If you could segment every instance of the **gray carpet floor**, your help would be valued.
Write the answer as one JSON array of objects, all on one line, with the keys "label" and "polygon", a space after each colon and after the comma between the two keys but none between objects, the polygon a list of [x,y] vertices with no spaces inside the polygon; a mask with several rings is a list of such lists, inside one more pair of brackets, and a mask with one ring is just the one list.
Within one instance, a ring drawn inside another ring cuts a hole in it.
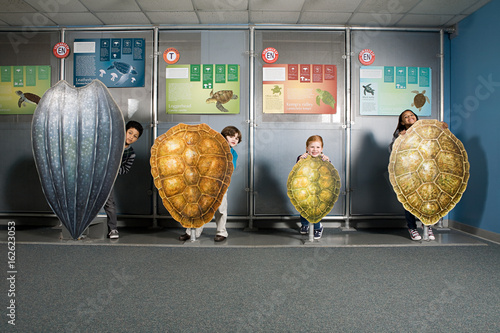
[{"label": "gray carpet floor", "polygon": [[[500,245],[487,242],[486,246],[410,247],[252,248],[209,248],[118,246],[70,246],[39,244],[18,244],[16,250],[17,275],[15,289],[16,315],[15,328],[7,323],[8,283],[4,282],[0,297],[2,312],[0,332],[500,332]],[[1,243],[0,256],[7,262],[7,243]],[[7,267],[3,264],[3,274],[7,274]]]}]

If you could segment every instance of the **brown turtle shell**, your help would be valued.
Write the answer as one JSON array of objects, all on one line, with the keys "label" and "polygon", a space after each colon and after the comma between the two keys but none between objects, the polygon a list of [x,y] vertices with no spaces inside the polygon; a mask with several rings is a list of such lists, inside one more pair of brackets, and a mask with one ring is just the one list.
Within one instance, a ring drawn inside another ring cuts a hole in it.
[{"label": "brown turtle shell", "polygon": [[395,141],[393,147],[388,168],[391,183],[397,195],[398,200],[402,203],[405,209],[413,214],[425,225],[433,225],[448,213],[459,201],[466,188],[469,177],[469,164],[466,151],[463,145],[449,130],[442,127],[442,123],[436,120],[425,119],[418,121],[408,129],[404,135],[400,135]]},{"label": "brown turtle shell", "polygon": [[186,228],[198,228],[209,222],[220,205],[221,201],[229,186],[233,169],[232,156],[228,143],[222,135],[205,124],[194,125],[178,124],[156,139],[151,149],[151,171],[154,181],[164,205],[175,220],[182,224]]},{"label": "brown turtle shell", "polygon": [[341,185],[339,173],[331,163],[323,160],[319,157],[308,156],[308,157],[297,162],[292,169],[288,177],[287,184],[287,193],[293,205],[301,215],[311,223],[317,223],[330,212],[338,198]]}]

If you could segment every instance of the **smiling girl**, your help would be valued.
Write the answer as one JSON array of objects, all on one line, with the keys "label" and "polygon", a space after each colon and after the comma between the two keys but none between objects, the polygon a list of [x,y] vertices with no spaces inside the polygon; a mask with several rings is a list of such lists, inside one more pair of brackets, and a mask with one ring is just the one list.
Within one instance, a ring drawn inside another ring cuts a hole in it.
[{"label": "smiling girl", "polygon": [[[297,157],[297,162],[302,159],[306,159],[309,155],[313,157],[320,157],[322,160],[330,162],[330,160],[327,156],[323,154],[323,140],[321,136],[317,135],[313,135],[307,139],[306,144],[306,152],[303,154]],[[314,224],[314,239],[320,239],[322,235],[323,229],[321,222],[319,222]],[[309,231],[309,222],[302,216],[300,216],[301,225],[300,232],[302,234],[307,234]]]}]

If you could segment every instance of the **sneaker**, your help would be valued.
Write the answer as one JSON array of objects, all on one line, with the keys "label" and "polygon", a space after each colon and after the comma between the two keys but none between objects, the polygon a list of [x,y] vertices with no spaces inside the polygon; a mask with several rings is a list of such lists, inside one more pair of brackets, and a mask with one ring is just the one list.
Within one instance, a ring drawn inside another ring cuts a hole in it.
[{"label": "sneaker", "polygon": [[214,241],[216,242],[220,242],[224,241],[227,237],[221,235],[217,235],[214,237]]},{"label": "sneaker", "polygon": [[180,238],[177,238],[181,241],[185,241],[190,239],[191,238],[190,235],[189,235],[186,233],[184,234],[178,237]]},{"label": "sneaker", "polygon": [[300,229],[300,233],[304,235],[307,234],[308,234],[309,230],[309,225],[302,225]]},{"label": "sneaker", "polygon": [[319,228],[321,229],[314,230],[314,239],[320,239],[322,235],[323,229],[323,227]]},{"label": "sneaker", "polygon": [[421,240],[421,237],[417,230],[418,229],[408,229],[410,234],[411,239],[417,241],[417,240]]},{"label": "sneaker", "polygon": [[429,240],[435,240],[435,236],[434,235],[431,227],[428,227],[428,236]]},{"label": "sneaker", "polygon": [[119,235],[118,230],[114,229],[109,232],[108,237],[111,239],[118,239],[119,237]]}]

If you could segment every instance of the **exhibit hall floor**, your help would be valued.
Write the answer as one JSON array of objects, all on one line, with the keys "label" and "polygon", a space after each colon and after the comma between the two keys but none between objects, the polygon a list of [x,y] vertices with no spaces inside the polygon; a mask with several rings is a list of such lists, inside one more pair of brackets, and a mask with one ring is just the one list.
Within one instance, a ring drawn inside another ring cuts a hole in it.
[{"label": "exhibit hall floor", "polygon": [[[16,234],[16,243],[75,245],[145,246],[221,247],[337,247],[347,246],[360,247],[441,246],[476,246],[487,245],[479,238],[463,232],[446,228],[433,228],[436,240],[425,240],[423,230],[418,228],[423,240],[417,241],[411,241],[407,228],[362,228],[345,230],[341,228],[331,228],[325,227],[321,238],[316,240],[311,234],[303,235],[299,233],[299,227],[285,228],[249,229],[229,228],[227,239],[221,242],[214,242],[215,228],[206,227],[200,237],[193,240],[179,241],[178,237],[186,230],[182,228],[156,227],[158,228],[128,227],[118,228],[120,237],[116,239],[110,239],[106,237],[106,224],[101,222],[96,225],[91,225],[87,231],[77,240],[72,239],[65,227],[18,227]],[[0,235],[5,234],[0,240],[5,240],[7,236],[7,229],[0,229]]]},{"label": "exhibit hall floor", "polygon": [[71,239],[64,227],[26,227],[17,223],[14,233],[5,226],[0,227],[0,256],[3,268],[0,298],[0,332],[193,332],[228,332],[500,332],[500,245],[456,230],[435,229],[435,241],[410,241],[407,229],[396,228],[345,230],[338,228],[325,228],[322,239],[309,241],[309,235],[301,235],[296,227],[249,230],[238,228],[228,228],[229,237],[221,242],[214,242],[215,228],[207,228],[197,240],[181,242],[177,239],[185,230],[181,228],[119,228],[120,238],[114,241],[105,237],[105,224],[101,223],[90,227],[86,236],[79,240]]}]

